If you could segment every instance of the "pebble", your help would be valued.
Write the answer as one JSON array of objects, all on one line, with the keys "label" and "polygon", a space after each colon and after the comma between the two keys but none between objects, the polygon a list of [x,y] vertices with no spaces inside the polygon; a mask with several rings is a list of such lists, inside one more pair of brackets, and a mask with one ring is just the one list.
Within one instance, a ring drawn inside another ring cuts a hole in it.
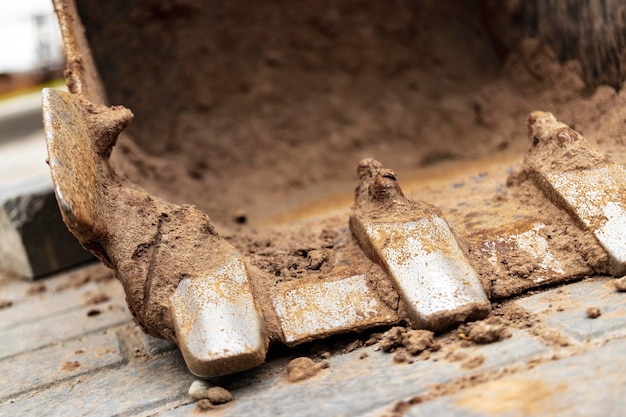
[{"label": "pebble", "polygon": [[232,394],[227,390],[218,386],[210,386],[206,381],[200,380],[195,380],[190,387],[188,393],[194,400],[201,401],[205,400],[209,402],[213,405],[218,405],[230,402],[233,398]]},{"label": "pebble", "polygon": [[597,307],[590,307],[586,310],[586,314],[588,318],[594,319],[600,317],[602,313],[601,314],[601,310]]},{"label": "pebble", "polygon": [[215,386],[206,390],[206,397],[213,405],[217,405],[224,404],[230,402],[233,398],[231,393],[227,390],[221,387]]},{"label": "pebble", "polygon": [[190,396],[195,400],[207,399],[207,391],[210,387],[206,381],[200,380],[195,380],[191,385],[188,391],[189,396]]}]

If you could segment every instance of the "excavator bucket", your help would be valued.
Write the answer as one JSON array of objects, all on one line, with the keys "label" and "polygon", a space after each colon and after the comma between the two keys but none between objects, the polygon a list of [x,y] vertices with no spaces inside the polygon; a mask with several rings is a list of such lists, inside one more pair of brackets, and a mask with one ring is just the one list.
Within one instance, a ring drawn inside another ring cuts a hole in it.
[{"label": "excavator bucket", "polygon": [[[148,333],[177,343],[191,372],[204,378],[225,375],[260,366],[272,344],[296,345],[337,334],[405,323],[414,328],[445,332],[465,322],[483,319],[491,312],[491,300],[504,298],[532,288],[569,281],[598,271],[620,276],[626,271],[626,186],[623,165],[589,144],[580,134],[557,120],[551,113],[533,112],[527,118],[528,150],[511,160],[472,165],[432,185],[424,176],[402,190],[397,173],[373,158],[348,160],[343,163],[356,168],[354,199],[346,207],[325,209],[314,214],[245,231],[244,226],[223,227],[193,205],[171,203],[150,193],[128,179],[112,160],[113,150],[134,114],[123,106],[109,106],[73,1],[55,0],[68,57],[68,93],[47,88],[43,93],[44,122],[51,174],[59,207],[66,225],[79,241],[113,271],[125,289],[128,306],[139,326]],[[206,189],[218,202],[221,193]],[[324,164],[322,157],[313,163]]]}]

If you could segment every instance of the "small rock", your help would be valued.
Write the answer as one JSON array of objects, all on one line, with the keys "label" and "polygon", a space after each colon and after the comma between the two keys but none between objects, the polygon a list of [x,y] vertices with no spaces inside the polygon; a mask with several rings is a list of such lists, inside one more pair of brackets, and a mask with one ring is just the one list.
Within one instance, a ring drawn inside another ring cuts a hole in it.
[{"label": "small rock", "polygon": [[298,382],[312,377],[319,373],[321,369],[326,368],[330,365],[327,361],[317,364],[311,359],[307,357],[298,357],[288,363],[285,378],[290,382]]},{"label": "small rock", "polygon": [[315,249],[308,252],[309,264],[309,268],[312,270],[319,270],[324,262],[328,260],[328,257],[325,251],[317,249]]},{"label": "small rock", "polygon": [[206,390],[206,397],[213,405],[217,405],[224,404],[231,401],[233,397],[231,393],[227,390],[223,388],[218,386],[214,386]]},{"label": "small rock", "polygon": [[205,412],[211,410],[216,407],[207,399],[202,399],[197,402],[196,406],[197,410],[201,412]]},{"label": "small rock", "polygon": [[233,219],[236,223],[243,224],[247,223],[247,215],[245,211],[241,209],[237,209],[233,214]]},{"label": "small rock", "polygon": [[498,317],[493,317],[485,320],[476,322],[469,325],[469,330],[467,334],[468,339],[473,342],[479,344],[487,344],[496,342],[510,336],[510,334],[504,323]]},{"label": "small rock", "polygon": [[589,307],[588,309],[587,307],[586,313],[587,317],[593,319],[600,317],[602,313],[601,314],[601,310],[597,307]]},{"label": "small rock", "polygon": [[195,380],[191,385],[188,391],[188,395],[192,397],[192,398],[196,400],[207,399],[207,390],[211,387],[205,381],[201,380]]},{"label": "small rock", "polygon": [[403,337],[406,331],[406,329],[402,327],[394,327],[389,330],[381,335],[379,341],[379,345],[382,350],[386,352],[390,352],[394,350],[399,347],[403,346]]},{"label": "small rock", "polygon": [[70,372],[75,370],[81,367],[82,365],[80,362],[76,361],[69,361],[67,362],[66,362],[62,365],[61,370],[64,371]]},{"label": "small rock", "polygon": [[0,300],[0,310],[6,308],[11,307],[13,304],[13,302],[9,300]]},{"label": "small rock", "polygon": [[368,356],[369,356],[367,352],[363,352],[359,355],[359,359],[363,360],[364,359],[368,358]]},{"label": "small rock", "polygon": [[343,353],[349,353],[357,349],[362,346],[363,346],[363,341],[357,339],[349,344],[343,349]]},{"label": "small rock", "polygon": [[403,343],[406,349],[411,355],[415,355],[419,354],[425,350],[430,348],[435,345],[434,336],[433,332],[425,330],[412,330],[412,329],[405,332],[403,336]]},{"label": "small rock", "polygon": [[615,280],[615,287],[618,292],[626,292],[626,276],[620,278]]},{"label": "small rock", "polygon": [[410,364],[414,363],[414,361],[407,351],[403,349],[399,349],[394,353],[393,357],[393,361],[396,363],[406,363]]}]

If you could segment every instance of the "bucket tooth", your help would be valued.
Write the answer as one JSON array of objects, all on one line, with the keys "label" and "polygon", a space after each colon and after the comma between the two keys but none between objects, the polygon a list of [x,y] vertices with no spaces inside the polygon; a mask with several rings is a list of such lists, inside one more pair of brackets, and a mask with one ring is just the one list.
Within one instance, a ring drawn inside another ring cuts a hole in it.
[{"label": "bucket tooth", "polygon": [[263,363],[268,344],[264,321],[257,308],[243,258],[234,248],[218,235],[208,217],[193,206],[172,204],[154,197],[136,186],[127,183],[113,172],[108,162],[110,152],[121,130],[130,123],[133,114],[124,108],[93,105],[79,95],[45,89],[43,101],[44,121],[51,173],[58,203],[65,223],[82,244],[113,269],[124,288],[129,309],[137,322],[148,334],[177,342],[190,370],[197,375],[207,377],[227,374],[251,368]]},{"label": "bucket tooth", "polygon": [[174,326],[181,351],[189,370],[196,375],[203,377],[216,377],[252,368],[264,362],[268,344],[263,321],[257,310],[243,259],[237,252],[233,252],[231,259],[224,264],[200,277],[182,279],[170,299]]},{"label": "bucket tooth", "polygon": [[451,328],[467,320],[473,320],[485,317],[490,312],[490,305],[477,274],[464,255],[448,225],[437,208],[427,203],[411,201],[404,197],[393,172],[371,158],[360,162],[358,168],[360,183],[356,191],[356,203],[350,218],[350,227],[366,254],[385,269],[406,306],[411,324],[415,327],[441,331]]},{"label": "bucket tooth", "polygon": [[626,274],[626,181],[624,168],[610,157],[592,148],[582,135],[557,120],[551,113],[541,112],[534,112],[529,115],[527,123],[528,136],[531,143],[525,157],[524,167],[535,183],[554,204],[567,211],[579,224],[582,228],[592,233],[610,257],[610,273],[620,276]]},{"label": "bucket tooth", "polygon": [[374,291],[368,284],[366,274],[360,274],[343,278],[324,280],[315,277],[304,282],[301,280],[284,282],[279,284],[272,295],[272,302],[280,321],[285,343],[290,346],[339,333],[349,331],[357,331],[370,327],[393,324],[399,321],[398,315],[388,307],[383,304]]}]

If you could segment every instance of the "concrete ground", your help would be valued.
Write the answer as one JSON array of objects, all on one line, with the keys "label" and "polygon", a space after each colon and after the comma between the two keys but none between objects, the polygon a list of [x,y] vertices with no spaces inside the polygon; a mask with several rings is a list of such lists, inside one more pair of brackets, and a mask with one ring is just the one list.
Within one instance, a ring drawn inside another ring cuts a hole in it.
[{"label": "concrete ground", "polygon": [[[0,348],[0,416],[48,416],[195,416],[199,415],[232,416],[621,416],[626,415],[622,399],[626,393],[626,293],[616,292],[613,279],[596,276],[494,305],[494,315],[506,311],[519,317],[519,325],[510,327],[510,338],[484,345],[464,341],[464,335],[453,332],[437,337],[443,347],[438,351],[414,357],[412,363],[394,361],[394,355],[380,350],[378,344],[360,346],[370,335],[346,335],[292,349],[278,347],[272,350],[265,365],[245,373],[207,381],[230,390],[234,398],[231,402],[203,412],[186,392],[196,378],[188,372],[176,345],[144,335],[134,323],[125,303],[123,290],[108,269],[96,263],[31,283],[0,274],[0,327],[3,338]],[[47,174],[41,129],[19,129],[18,123],[0,135],[0,182],[11,180],[18,176]],[[305,355],[318,362],[328,360],[329,366],[310,379],[295,383],[285,380],[285,368],[290,359]],[[14,118],[33,121],[32,110],[19,110]],[[593,319],[588,317],[587,308],[598,307],[602,315]]]}]

